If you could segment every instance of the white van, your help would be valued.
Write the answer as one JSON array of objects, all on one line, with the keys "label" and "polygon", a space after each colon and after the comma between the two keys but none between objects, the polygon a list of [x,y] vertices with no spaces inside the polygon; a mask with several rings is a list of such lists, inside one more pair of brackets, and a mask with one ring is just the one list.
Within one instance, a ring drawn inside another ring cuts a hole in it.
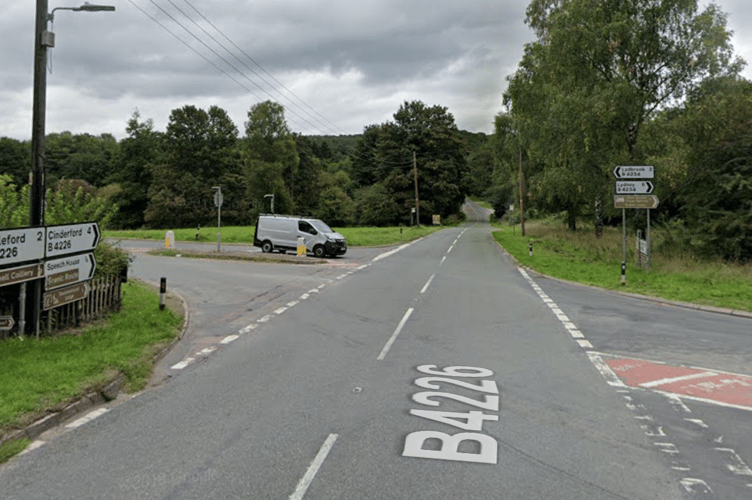
[{"label": "white van", "polygon": [[277,251],[285,252],[297,250],[298,237],[303,237],[308,251],[312,252],[314,256],[319,257],[344,255],[347,250],[346,239],[340,234],[335,232],[326,224],[320,220],[292,216],[276,215],[260,215],[256,224],[254,239],[254,246],[259,247],[266,253]]}]

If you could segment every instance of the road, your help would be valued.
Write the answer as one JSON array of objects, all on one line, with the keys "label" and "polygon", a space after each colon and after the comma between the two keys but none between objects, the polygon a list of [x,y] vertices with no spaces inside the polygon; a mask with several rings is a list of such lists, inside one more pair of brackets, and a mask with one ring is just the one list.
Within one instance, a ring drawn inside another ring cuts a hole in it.
[{"label": "road", "polygon": [[[562,283],[519,270],[493,241],[488,223],[470,222],[397,248],[351,249],[347,256],[314,267],[152,257],[139,250],[140,243],[127,243],[137,254],[134,275],[156,282],[161,275],[187,300],[193,316],[187,338],[158,365],[152,387],[132,397],[122,397],[88,416],[41,436],[35,448],[0,468],[0,498],[46,498],[431,499],[747,499],[752,497],[752,419],[744,404],[752,350],[749,321],[672,307]],[[688,392],[690,382],[707,389],[705,397],[665,394],[672,383]],[[724,382],[708,385],[722,371]]]}]

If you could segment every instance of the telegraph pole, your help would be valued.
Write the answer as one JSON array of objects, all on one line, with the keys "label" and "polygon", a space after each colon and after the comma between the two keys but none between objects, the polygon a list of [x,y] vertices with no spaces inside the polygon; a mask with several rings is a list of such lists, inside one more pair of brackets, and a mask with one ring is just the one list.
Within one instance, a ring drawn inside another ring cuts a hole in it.
[{"label": "telegraph pole", "polygon": [[416,217],[416,225],[420,228],[419,213],[419,204],[418,185],[417,164],[416,153],[414,150],[413,154],[414,164],[414,173],[415,195]]},{"label": "telegraph pole", "polygon": [[[48,0],[37,0],[34,45],[34,81],[33,104],[32,139],[32,159],[30,181],[31,186],[30,195],[30,214],[29,225],[33,227],[44,227],[45,179],[45,125],[47,48],[54,46],[54,35],[47,31],[48,15]],[[30,322],[38,337],[41,312],[42,279],[32,281],[29,288]]]}]

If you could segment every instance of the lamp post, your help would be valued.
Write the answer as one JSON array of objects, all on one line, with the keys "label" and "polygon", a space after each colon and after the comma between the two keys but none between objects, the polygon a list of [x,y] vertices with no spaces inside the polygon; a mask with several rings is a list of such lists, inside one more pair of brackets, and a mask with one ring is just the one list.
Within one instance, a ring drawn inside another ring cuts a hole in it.
[{"label": "lamp post", "polygon": [[[29,226],[44,227],[45,184],[45,131],[47,50],[54,47],[54,33],[47,30],[48,22],[54,20],[54,10],[65,10],[95,12],[100,11],[115,11],[115,6],[94,5],[87,3],[78,7],[59,7],[48,13],[48,0],[37,0],[36,7],[34,67],[33,113],[32,132],[32,157],[30,181],[31,186],[30,195],[30,213]],[[30,300],[32,316],[31,320],[38,336],[41,311],[42,279],[33,281],[31,285]]]}]

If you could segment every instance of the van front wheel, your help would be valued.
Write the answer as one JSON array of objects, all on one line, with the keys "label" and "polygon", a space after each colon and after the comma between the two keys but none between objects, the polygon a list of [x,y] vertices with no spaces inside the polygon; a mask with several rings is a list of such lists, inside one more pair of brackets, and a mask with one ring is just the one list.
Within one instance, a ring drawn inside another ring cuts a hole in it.
[{"label": "van front wheel", "polygon": [[262,252],[267,253],[271,253],[273,250],[273,246],[271,242],[267,240],[262,243],[261,248]]},{"label": "van front wheel", "polygon": [[323,245],[316,245],[313,249],[313,253],[315,257],[320,258],[321,258],[325,257],[326,253],[326,251]]}]

